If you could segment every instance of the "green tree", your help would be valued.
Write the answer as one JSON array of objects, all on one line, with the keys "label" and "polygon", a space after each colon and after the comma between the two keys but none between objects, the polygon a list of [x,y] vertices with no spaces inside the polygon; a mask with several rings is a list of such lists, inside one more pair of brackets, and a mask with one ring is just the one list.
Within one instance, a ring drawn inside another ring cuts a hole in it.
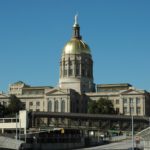
[{"label": "green tree", "polygon": [[113,103],[109,100],[102,98],[100,98],[100,99],[96,101],[92,100],[89,101],[88,106],[88,113],[99,114],[114,114],[115,112],[113,105]]},{"label": "green tree", "polygon": [[9,108],[5,105],[2,105],[0,102],[0,117],[4,117],[8,115],[9,114],[8,109]]},{"label": "green tree", "polygon": [[23,104],[20,100],[19,98],[14,95],[10,95],[10,99],[8,107],[8,112],[14,114],[14,113],[18,113],[20,109],[21,111],[23,108]]},{"label": "green tree", "polygon": [[5,111],[5,106],[0,103],[0,117],[4,117]]}]

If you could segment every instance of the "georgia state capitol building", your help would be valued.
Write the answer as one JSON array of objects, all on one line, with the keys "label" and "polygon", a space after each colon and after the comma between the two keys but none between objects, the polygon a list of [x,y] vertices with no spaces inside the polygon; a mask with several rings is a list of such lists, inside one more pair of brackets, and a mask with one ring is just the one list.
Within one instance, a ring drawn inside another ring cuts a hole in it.
[{"label": "georgia state capitol building", "polygon": [[141,116],[150,115],[150,94],[146,91],[137,89],[131,85],[127,83],[113,84],[99,84],[95,85],[93,78],[93,63],[92,54],[90,49],[88,45],[84,42],[80,33],[80,27],[78,23],[77,16],[75,16],[75,20],[73,26],[73,31],[72,38],[67,42],[62,51],[60,62],[60,70],[59,85],[58,87],[44,86],[31,86],[21,81],[16,82],[10,85],[8,93],[0,92],[0,103],[7,106],[10,98],[10,94],[14,94],[21,100],[24,105],[25,109],[29,111],[35,111],[58,112],[66,112],[83,113],[87,113],[87,107],[89,99],[95,100],[99,100],[100,98],[104,98],[112,101],[115,109],[119,114],[128,115],[136,115]]}]

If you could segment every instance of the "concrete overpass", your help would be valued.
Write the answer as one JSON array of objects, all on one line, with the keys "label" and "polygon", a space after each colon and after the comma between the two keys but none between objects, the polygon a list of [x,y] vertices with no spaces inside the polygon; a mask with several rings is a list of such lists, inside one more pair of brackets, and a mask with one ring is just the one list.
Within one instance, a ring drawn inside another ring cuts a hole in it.
[{"label": "concrete overpass", "polygon": [[[30,122],[30,127],[50,126],[61,127],[70,127],[92,129],[105,130],[110,129],[127,130],[131,130],[131,116],[115,115],[110,115],[96,114],[92,114],[74,113],[70,113],[42,112],[32,112],[29,114]],[[133,118],[134,120],[134,130],[139,131],[149,126],[149,118],[147,117],[134,116]]]}]

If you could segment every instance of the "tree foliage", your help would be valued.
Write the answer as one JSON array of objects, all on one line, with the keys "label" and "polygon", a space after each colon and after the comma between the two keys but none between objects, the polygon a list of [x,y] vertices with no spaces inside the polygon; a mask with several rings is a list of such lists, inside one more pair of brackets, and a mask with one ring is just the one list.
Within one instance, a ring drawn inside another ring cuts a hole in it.
[{"label": "tree foliage", "polygon": [[100,98],[100,99],[96,101],[92,100],[89,101],[88,106],[88,113],[99,114],[114,114],[115,112],[113,104],[111,101],[103,98]]},{"label": "tree foliage", "polygon": [[5,106],[0,103],[0,117],[4,117],[5,111],[6,110]]},{"label": "tree foliage", "polygon": [[14,113],[18,113],[20,109],[21,111],[23,109],[23,105],[19,98],[14,95],[10,95],[10,99],[9,104],[7,110],[8,108],[8,112],[14,114]]}]

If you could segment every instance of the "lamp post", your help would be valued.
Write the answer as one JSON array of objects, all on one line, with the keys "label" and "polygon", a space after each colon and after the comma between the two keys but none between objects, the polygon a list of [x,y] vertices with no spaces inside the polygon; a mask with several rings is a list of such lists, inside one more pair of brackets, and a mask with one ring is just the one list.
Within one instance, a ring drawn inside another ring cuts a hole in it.
[{"label": "lamp post", "polygon": [[16,149],[18,149],[18,143],[17,145],[18,141],[18,138],[17,140],[18,135],[17,131],[18,133],[18,124],[17,126],[18,122],[18,117],[16,112]]},{"label": "lamp post", "polygon": [[134,150],[134,126],[133,113],[132,116],[132,150]]},{"label": "lamp post", "polygon": [[[133,111],[134,113],[133,108],[134,108],[133,105],[133,99],[131,100],[130,98],[130,111],[131,119],[132,133],[132,150],[134,150],[134,124]],[[131,108],[132,105],[132,110]]]},{"label": "lamp post", "polygon": [[130,98],[129,102],[129,106],[130,110],[129,111],[131,118],[131,123],[132,137],[132,150],[134,150],[134,124],[133,111],[134,113],[133,108],[134,108],[133,105],[133,99]]}]

